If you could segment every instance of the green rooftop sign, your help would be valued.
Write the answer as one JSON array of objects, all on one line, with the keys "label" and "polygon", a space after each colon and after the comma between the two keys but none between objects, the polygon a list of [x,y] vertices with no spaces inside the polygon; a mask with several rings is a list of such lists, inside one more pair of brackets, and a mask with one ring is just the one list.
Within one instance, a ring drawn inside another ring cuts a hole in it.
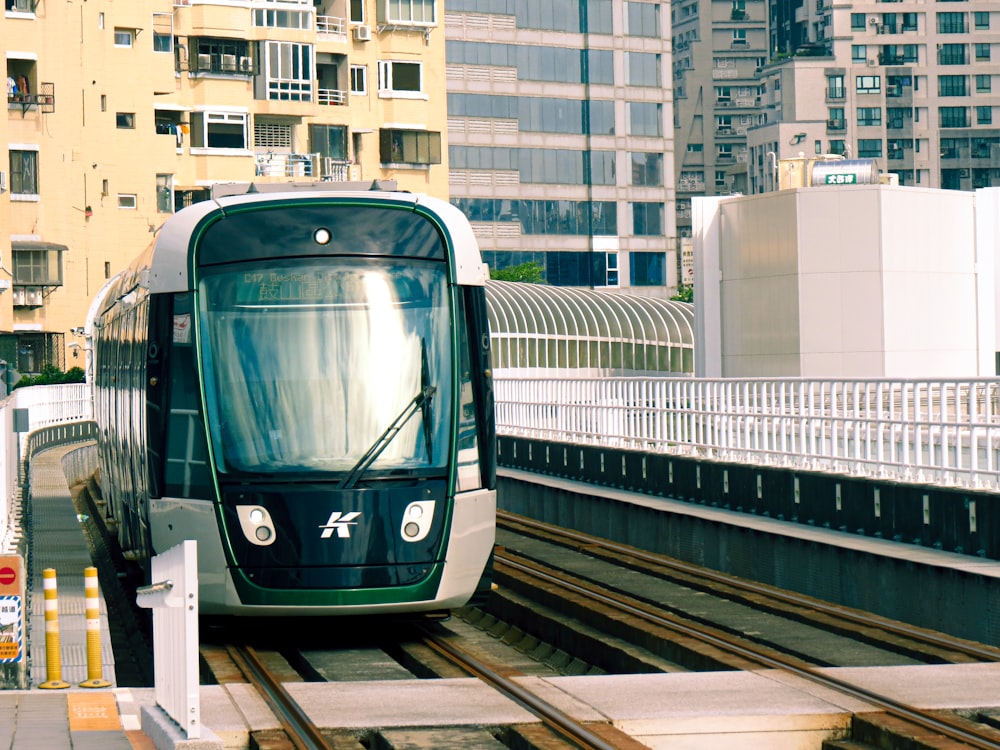
[{"label": "green rooftop sign", "polygon": [[825,175],[825,184],[857,184],[857,175],[853,173],[833,173]]}]

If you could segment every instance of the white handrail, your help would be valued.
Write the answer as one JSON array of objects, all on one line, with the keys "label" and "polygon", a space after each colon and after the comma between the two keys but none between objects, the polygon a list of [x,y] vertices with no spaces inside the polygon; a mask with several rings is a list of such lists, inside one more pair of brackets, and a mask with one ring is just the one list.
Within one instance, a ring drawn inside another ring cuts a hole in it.
[{"label": "white handrail", "polygon": [[19,467],[26,444],[22,438],[26,433],[15,433],[14,410],[26,410],[28,417],[27,432],[54,425],[85,421],[92,418],[93,410],[90,386],[85,384],[61,384],[18,388],[0,403],[0,497],[0,553],[6,554],[13,551],[17,544],[20,532],[18,526],[20,490],[19,485]]},{"label": "white handrail", "polygon": [[507,378],[499,370],[494,378],[498,433],[589,445],[603,445],[765,465],[777,465],[914,482],[974,488],[1000,488],[1000,380],[989,378],[962,380],[872,380],[617,378]]}]

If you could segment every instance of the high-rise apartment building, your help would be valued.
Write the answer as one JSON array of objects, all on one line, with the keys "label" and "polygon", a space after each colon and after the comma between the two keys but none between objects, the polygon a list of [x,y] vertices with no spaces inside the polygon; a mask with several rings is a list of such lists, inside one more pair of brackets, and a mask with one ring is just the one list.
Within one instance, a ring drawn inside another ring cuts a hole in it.
[{"label": "high-rise apartment building", "polygon": [[400,189],[448,198],[442,0],[62,0],[6,0],[0,30],[7,75],[7,113],[0,120],[0,358],[19,373],[37,373],[47,364],[64,369],[85,361],[79,353],[88,343],[70,331],[83,325],[94,294],[148,245],[169,214],[216,191],[236,192],[255,184],[296,181],[364,182],[395,180]]},{"label": "high-rise apartment building", "polygon": [[764,0],[677,0],[671,7],[672,20],[677,204],[677,230],[682,239],[691,237],[691,197],[722,195],[746,191],[748,161],[747,132],[759,119],[759,83],[757,76],[768,56],[767,17],[768,8]]},{"label": "high-rise apartment building", "polygon": [[832,3],[827,0],[771,0],[770,24],[771,58],[760,74],[761,126],[749,130],[750,160],[749,192],[764,192],[774,188],[778,161],[786,158],[831,153],[854,159],[876,159],[880,169],[898,175],[899,184],[961,190],[1000,186],[1000,2],[988,0],[869,2]]},{"label": "high-rise apartment building", "polygon": [[552,285],[598,288],[627,288],[631,293],[665,297],[676,285],[676,239],[674,211],[669,3],[635,0],[448,0],[446,6],[449,172],[450,197],[472,220],[485,260],[495,269],[535,261],[543,267],[545,280]]}]

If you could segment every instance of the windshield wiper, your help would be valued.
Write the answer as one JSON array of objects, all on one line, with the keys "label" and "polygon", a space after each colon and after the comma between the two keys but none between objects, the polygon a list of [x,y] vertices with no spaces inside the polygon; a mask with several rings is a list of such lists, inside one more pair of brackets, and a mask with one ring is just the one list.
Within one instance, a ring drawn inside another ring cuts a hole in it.
[{"label": "windshield wiper", "polygon": [[425,347],[422,339],[421,346],[422,366],[420,390],[394,419],[388,427],[365,452],[338,485],[338,489],[349,489],[354,487],[370,466],[390,444],[414,414],[420,411],[424,422],[424,433],[425,445],[430,456],[431,441],[428,420],[430,402],[436,392],[436,387],[427,384],[428,372]]},{"label": "windshield wiper", "polygon": [[429,464],[432,459],[432,434],[430,420],[430,401],[436,389],[429,385],[429,371],[425,340],[421,337],[421,393],[427,394],[428,389],[430,389],[430,395],[423,399],[420,405],[422,420],[422,426],[426,456]]}]

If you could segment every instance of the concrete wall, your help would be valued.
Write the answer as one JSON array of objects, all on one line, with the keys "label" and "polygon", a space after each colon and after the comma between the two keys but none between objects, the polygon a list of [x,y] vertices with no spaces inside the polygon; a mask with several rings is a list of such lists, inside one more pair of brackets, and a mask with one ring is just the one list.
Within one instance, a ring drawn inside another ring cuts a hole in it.
[{"label": "concrete wall", "polygon": [[1000,518],[990,493],[788,470],[780,467],[705,461],[687,457],[542,442],[506,436],[500,438],[498,508],[736,575],[981,642],[1000,645],[1000,579],[995,575]]}]

